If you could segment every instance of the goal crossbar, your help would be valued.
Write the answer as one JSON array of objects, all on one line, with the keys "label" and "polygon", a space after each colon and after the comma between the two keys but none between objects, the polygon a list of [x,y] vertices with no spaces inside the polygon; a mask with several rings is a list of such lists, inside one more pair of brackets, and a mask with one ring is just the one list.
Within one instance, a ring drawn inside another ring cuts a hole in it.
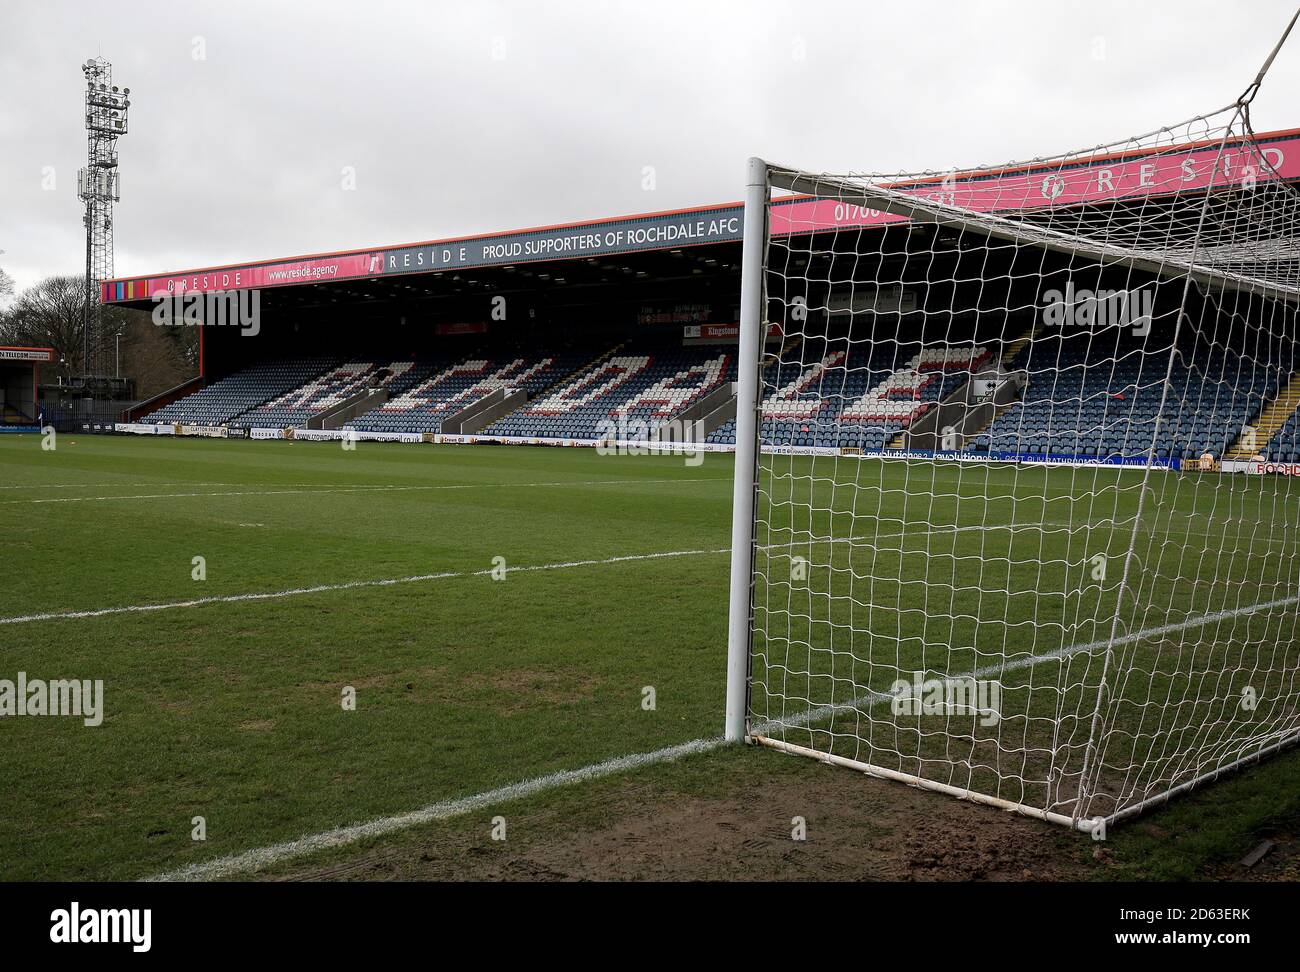
[{"label": "goal crossbar", "polygon": [[[1010,219],[997,213],[980,213],[915,196],[886,186],[856,183],[844,177],[803,174],[783,166],[771,165],[770,180],[772,187],[819,198],[830,198],[853,203],[911,220],[917,220],[1016,243],[1028,244],[1068,255],[1092,259],[1103,265],[1144,270],[1166,278],[1189,276],[1198,283],[1300,303],[1300,286],[1226,273],[1190,260],[1171,255],[1152,257],[1128,248]],[[1293,258],[1300,258],[1300,236],[1290,240]]]}]

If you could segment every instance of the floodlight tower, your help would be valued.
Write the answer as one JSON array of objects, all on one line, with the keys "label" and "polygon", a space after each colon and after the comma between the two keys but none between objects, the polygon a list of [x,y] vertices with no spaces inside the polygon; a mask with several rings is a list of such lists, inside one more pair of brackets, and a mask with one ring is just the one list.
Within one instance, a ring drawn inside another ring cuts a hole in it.
[{"label": "floodlight tower", "polygon": [[112,65],[106,60],[98,57],[87,61],[81,66],[87,82],[84,111],[88,141],[87,164],[78,174],[78,193],[85,205],[86,256],[83,367],[83,378],[107,375],[108,336],[104,334],[99,309],[99,282],[113,273],[113,203],[120,199],[120,178],[116,145],[117,139],[126,133],[130,89],[112,85]]}]

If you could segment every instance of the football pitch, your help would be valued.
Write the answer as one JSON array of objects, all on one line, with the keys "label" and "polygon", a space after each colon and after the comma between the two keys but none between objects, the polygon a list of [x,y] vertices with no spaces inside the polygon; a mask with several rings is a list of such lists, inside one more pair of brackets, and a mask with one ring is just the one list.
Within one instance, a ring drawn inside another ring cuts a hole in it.
[{"label": "football pitch", "polygon": [[[0,766],[7,804],[0,818],[0,877],[11,879],[134,879],[162,875],[547,776],[719,737],[724,697],[732,458],[715,454],[692,466],[679,457],[599,456],[593,450],[311,443],[60,436],[54,452],[30,435],[0,438],[0,678],[103,680],[103,724],[87,728],[79,718],[3,718]],[[756,660],[755,716],[791,716],[799,705],[843,704],[850,686],[884,691],[900,669],[967,671],[1059,646],[1065,628],[1086,642],[1104,639],[1118,609],[1105,586],[1073,583],[1098,552],[1125,553],[1142,474],[921,463],[825,463],[773,459],[766,489],[786,502],[760,506],[758,616],[764,631]],[[1220,476],[1156,474],[1151,482],[1169,494],[1143,528],[1146,575],[1170,604],[1159,617],[1122,616],[1123,631],[1140,631],[1262,603],[1266,607],[1228,616],[1224,645],[1263,638],[1293,661],[1294,597],[1285,563],[1233,573],[1268,522],[1295,523],[1296,496],[1277,480],[1223,486]],[[841,749],[907,752],[886,719],[845,730],[839,716],[806,724]],[[839,646],[815,629],[823,617],[867,633],[849,654],[881,665],[845,678]],[[810,500],[814,471],[837,469],[852,480],[824,510]],[[813,565],[807,589],[792,590],[788,560],[800,548]],[[1186,670],[1196,676],[1241,662],[1208,654]],[[1155,669],[1143,689],[1148,698],[1183,673]],[[1205,721],[1204,706],[1182,708],[1178,732]],[[1081,686],[1066,656],[1048,681]],[[1028,691],[1020,703],[1008,702],[1031,727],[1036,717]],[[1025,756],[1014,778],[1039,778]],[[996,616],[1001,643],[982,627]]]}]

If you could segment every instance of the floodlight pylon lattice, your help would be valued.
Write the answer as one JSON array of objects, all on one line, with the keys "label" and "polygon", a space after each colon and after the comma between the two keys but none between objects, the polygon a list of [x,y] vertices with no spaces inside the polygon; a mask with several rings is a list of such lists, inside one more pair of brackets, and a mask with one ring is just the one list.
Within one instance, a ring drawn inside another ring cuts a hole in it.
[{"label": "floodlight pylon lattice", "polygon": [[116,144],[118,138],[127,133],[130,88],[117,88],[112,82],[112,65],[101,56],[88,60],[81,66],[87,82],[84,98],[84,122],[87,133],[87,164],[78,172],[78,196],[84,202],[85,254],[85,309],[81,373],[86,379],[109,376],[114,334],[108,334],[100,312],[100,286],[102,281],[112,275],[114,259],[113,224],[113,204],[120,199],[120,170]]}]

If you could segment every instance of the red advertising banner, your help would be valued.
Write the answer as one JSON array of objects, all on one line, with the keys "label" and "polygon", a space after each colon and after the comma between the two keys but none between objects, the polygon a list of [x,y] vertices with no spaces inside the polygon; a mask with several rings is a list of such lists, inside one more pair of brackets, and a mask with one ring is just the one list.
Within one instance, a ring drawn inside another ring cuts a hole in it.
[{"label": "red advertising banner", "polygon": [[[1077,168],[1063,169],[1057,165],[1044,169],[1006,173],[973,179],[963,175],[914,188],[900,187],[900,191],[923,199],[982,212],[1025,210],[1054,206],[1092,204],[1200,190],[1300,178],[1300,144],[1263,143],[1261,152],[1277,174],[1260,165],[1255,153],[1234,148],[1221,151],[1217,144],[1203,149],[1094,162],[1081,159]],[[906,220],[899,216],[832,199],[807,199],[771,207],[770,230],[773,235],[794,235],[846,226],[864,226]]]},{"label": "red advertising banner", "polygon": [[266,265],[242,267],[180,275],[148,278],[144,291],[136,296],[149,298],[180,292],[198,291],[203,292],[273,287],[291,284],[346,279],[380,274],[383,269],[383,253],[342,255]]},{"label": "red advertising banner", "polygon": [[265,287],[280,287],[295,283],[315,283],[365,277],[383,272],[383,253],[344,253],[338,256],[326,256],[311,260],[293,260],[276,264],[264,264],[171,275],[167,277],[150,277],[128,281],[105,281],[101,287],[101,298],[107,303],[117,300],[140,300],[190,292],[206,292],[228,290],[254,290]]},{"label": "red advertising banner", "polygon": [[[739,322],[729,324],[710,324],[688,325],[683,328],[683,344],[701,344],[738,343],[740,334]],[[784,335],[781,325],[775,322],[768,324],[767,341],[780,340]]]}]

